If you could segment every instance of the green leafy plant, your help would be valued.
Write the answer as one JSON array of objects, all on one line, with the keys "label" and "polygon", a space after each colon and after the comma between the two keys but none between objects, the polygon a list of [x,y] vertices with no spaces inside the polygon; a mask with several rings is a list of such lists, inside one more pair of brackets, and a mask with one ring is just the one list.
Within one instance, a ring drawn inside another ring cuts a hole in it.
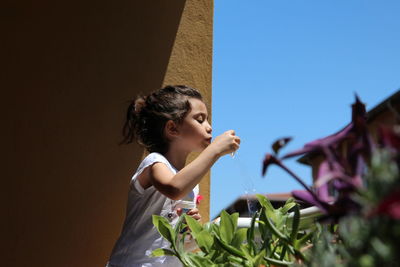
[{"label": "green leafy plant", "polygon": [[[301,249],[309,244],[312,236],[312,230],[307,232],[303,230],[299,207],[291,198],[282,207],[275,209],[264,195],[256,195],[261,205],[261,209],[253,215],[249,228],[237,228],[238,213],[230,214],[222,210],[219,224],[211,223],[201,224],[189,216],[183,214],[173,230],[166,219],[160,216],[153,215],[153,222],[161,235],[171,243],[170,249],[161,248],[153,251],[153,256],[160,256],[164,255],[175,256],[186,266],[287,266],[297,262],[307,262],[306,258]],[[185,239],[188,234],[192,235],[199,249],[197,252],[186,251],[184,245]],[[191,230],[181,233],[184,228]],[[309,217],[306,222],[310,222]]]}]

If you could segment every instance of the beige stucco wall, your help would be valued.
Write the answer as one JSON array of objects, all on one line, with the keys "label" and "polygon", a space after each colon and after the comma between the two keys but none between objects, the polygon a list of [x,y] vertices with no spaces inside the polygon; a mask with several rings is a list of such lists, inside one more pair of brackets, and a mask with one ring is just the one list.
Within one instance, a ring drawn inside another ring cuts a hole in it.
[{"label": "beige stucco wall", "polygon": [[[140,92],[145,93],[158,88],[167,83],[183,83],[199,88],[211,104],[212,1],[157,0],[153,1],[44,1],[34,2],[21,0],[4,3],[0,6],[2,40],[0,44],[2,101],[1,110],[3,116],[1,136],[3,155],[1,202],[2,208],[1,233],[1,254],[2,266],[103,266],[120,231],[124,216],[129,179],[143,155],[143,150],[136,145],[118,146],[127,101]],[[209,196],[209,176],[201,185],[202,195]],[[203,216],[207,218],[208,200],[202,207]]]},{"label": "beige stucco wall", "polygon": [[[201,0],[203,1],[187,1],[184,10],[178,30],[166,73],[163,84],[187,84],[200,90],[207,104],[211,123],[212,75],[212,56],[213,10],[213,1]],[[204,198],[199,207],[203,222],[209,221],[210,199],[210,174],[209,171],[200,184],[200,193]],[[192,155],[189,159],[190,162],[196,155]]]}]

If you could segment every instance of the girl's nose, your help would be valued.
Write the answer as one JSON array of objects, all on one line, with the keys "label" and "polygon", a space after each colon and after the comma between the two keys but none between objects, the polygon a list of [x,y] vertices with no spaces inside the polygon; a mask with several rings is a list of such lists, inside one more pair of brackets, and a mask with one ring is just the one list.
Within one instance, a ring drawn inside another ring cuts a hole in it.
[{"label": "girl's nose", "polygon": [[208,123],[206,130],[209,134],[210,133],[212,132],[212,128],[210,124],[208,122],[207,125]]}]

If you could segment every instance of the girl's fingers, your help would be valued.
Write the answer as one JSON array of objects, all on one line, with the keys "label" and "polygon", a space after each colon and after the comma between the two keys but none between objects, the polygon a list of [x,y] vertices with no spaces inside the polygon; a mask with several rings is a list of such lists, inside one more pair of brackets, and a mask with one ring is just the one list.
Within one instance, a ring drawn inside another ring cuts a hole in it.
[{"label": "girl's fingers", "polygon": [[231,145],[231,149],[235,151],[239,149],[239,145],[240,144],[234,143]]},{"label": "girl's fingers", "polygon": [[196,214],[192,216],[191,217],[197,220],[200,220],[201,219],[201,215],[200,214]]},{"label": "girl's fingers", "polygon": [[197,220],[200,220],[201,218],[201,214],[200,216],[199,211],[197,208],[193,208],[195,209],[192,209],[186,213],[189,215],[193,218]]},{"label": "girl's fingers", "polygon": [[239,145],[241,141],[239,137],[236,137],[235,140]]},{"label": "girl's fingers", "polygon": [[228,130],[227,132],[231,134],[231,135],[235,135],[235,131],[233,130]]},{"label": "girl's fingers", "polygon": [[177,211],[178,216],[181,216],[182,212],[182,208],[179,208],[175,211]]},{"label": "girl's fingers", "polygon": [[188,215],[192,215],[200,213],[199,212],[198,208],[194,208],[190,210],[187,212]]},{"label": "girl's fingers", "polygon": [[235,140],[236,142],[235,146],[236,145],[235,151],[239,149],[240,143],[241,141],[239,137],[238,136]]}]

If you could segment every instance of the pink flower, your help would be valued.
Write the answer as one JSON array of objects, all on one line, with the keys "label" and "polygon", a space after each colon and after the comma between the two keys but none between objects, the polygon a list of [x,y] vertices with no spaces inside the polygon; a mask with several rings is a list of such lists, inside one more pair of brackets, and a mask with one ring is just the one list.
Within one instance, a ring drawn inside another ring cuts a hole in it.
[{"label": "pink flower", "polygon": [[197,195],[196,198],[196,204],[200,204],[200,203],[203,199],[204,197],[201,195]]}]

